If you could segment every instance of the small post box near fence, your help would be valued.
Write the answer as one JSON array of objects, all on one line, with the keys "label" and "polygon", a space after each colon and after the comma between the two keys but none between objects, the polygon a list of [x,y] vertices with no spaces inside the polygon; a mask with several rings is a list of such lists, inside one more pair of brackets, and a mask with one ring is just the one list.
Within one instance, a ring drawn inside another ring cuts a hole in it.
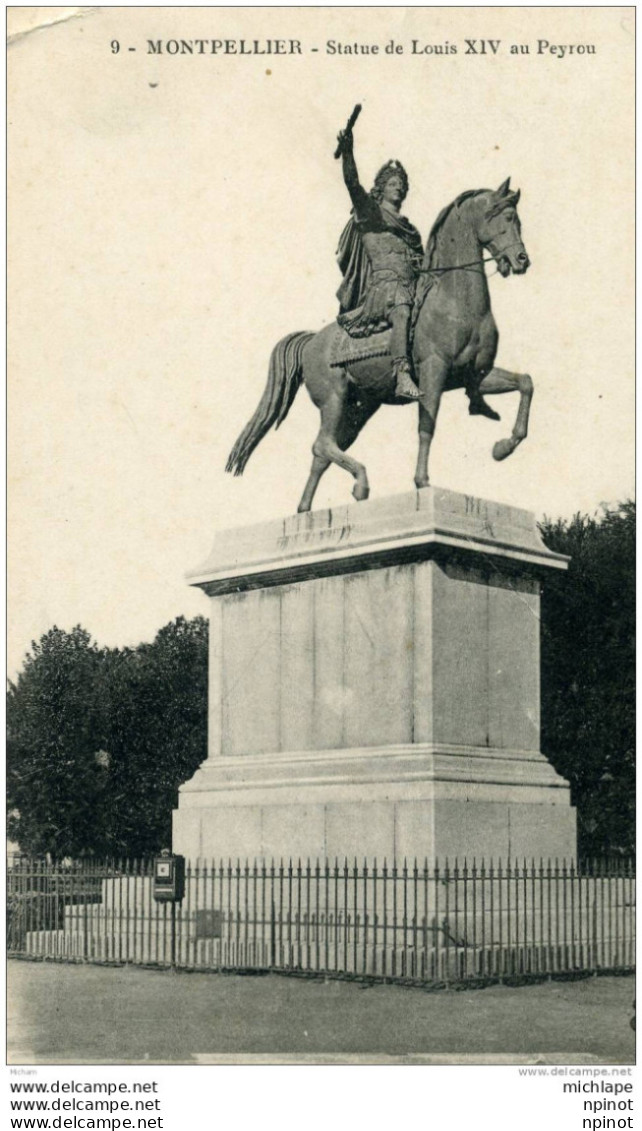
[{"label": "small post box near fence", "polygon": [[158,902],[164,902],[177,903],[183,900],[185,892],[185,860],[184,856],[172,854],[169,850],[164,849],[154,862],[153,885],[153,897]]},{"label": "small post box near fence", "polygon": [[171,968],[176,969],[176,904],[183,900],[185,893],[185,858],[181,855],[172,854],[169,849],[163,849],[159,857],[154,859],[153,886],[153,897],[156,902],[169,903],[171,931],[170,941],[171,949]]}]

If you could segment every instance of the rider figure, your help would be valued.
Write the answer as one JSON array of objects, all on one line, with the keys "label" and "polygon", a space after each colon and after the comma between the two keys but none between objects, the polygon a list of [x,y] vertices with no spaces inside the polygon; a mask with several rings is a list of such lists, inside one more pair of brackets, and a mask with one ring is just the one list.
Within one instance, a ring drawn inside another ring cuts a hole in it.
[{"label": "rider figure", "polygon": [[417,230],[399,211],[408,191],[408,177],[400,162],[390,161],[378,172],[371,193],[366,192],[360,182],[354,158],[352,128],[338,134],[344,177],[353,205],[352,216],[341,237],[337,254],[343,281],[337,293],[340,303],[339,324],[353,337],[365,337],[392,326],[391,345],[396,396],[416,400],[422,395],[413,380],[409,344],[409,328],[418,272],[423,253],[421,238]]}]

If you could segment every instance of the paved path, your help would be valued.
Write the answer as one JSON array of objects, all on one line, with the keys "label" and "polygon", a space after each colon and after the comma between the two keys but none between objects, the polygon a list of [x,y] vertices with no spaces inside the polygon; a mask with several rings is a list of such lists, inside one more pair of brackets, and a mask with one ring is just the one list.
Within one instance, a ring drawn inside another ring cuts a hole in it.
[{"label": "paved path", "polygon": [[634,988],[633,977],[610,977],[533,985],[431,993],[389,985],[362,986],[347,982],[316,982],[274,975],[251,976],[175,973],[124,967],[83,966],[10,960],[8,986],[8,1063],[215,1063],[248,1058],[268,1063],[281,1056],[305,1062],[309,1059],[330,1062],[352,1059],[451,1062],[461,1058],[473,1061],[633,1064],[635,1036],[630,1026]]}]

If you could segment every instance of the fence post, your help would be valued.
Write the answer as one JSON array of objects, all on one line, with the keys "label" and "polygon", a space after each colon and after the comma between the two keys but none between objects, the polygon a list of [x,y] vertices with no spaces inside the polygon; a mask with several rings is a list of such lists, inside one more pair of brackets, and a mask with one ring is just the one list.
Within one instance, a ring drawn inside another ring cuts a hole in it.
[{"label": "fence post", "polygon": [[[270,931],[270,967],[275,970],[276,966],[276,916],[273,886],[272,884],[271,895],[271,908]],[[273,868],[272,870],[272,879],[273,877]]]},{"label": "fence post", "polygon": [[81,861],[81,877],[83,881],[81,891],[81,896],[83,903],[83,959],[86,961],[88,957],[88,913],[87,901],[88,897],[87,860]]},{"label": "fence post", "polygon": [[388,917],[388,896],[387,883],[388,873],[386,856],[384,856],[382,872],[383,888],[383,933],[382,956],[382,973],[385,980],[387,974],[387,939]]}]

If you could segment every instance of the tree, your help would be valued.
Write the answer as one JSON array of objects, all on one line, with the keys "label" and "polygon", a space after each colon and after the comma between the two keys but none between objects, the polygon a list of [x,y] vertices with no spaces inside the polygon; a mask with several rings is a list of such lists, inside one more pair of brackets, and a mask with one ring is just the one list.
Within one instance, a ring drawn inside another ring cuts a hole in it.
[{"label": "tree", "polygon": [[159,631],[153,643],[108,653],[102,675],[104,711],[104,745],[110,756],[109,786],[105,800],[109,846],[111,853],[134,856],[146,855],[171,844],[171,815],[178,802],[178,786],[191,777],[207,756],[207,668],[208,624],[202,616],[189,621],[180,617]]},{"label": "tree", "polygon": [[7,790],[9,810],[8,835],[18,841],[23,851],[36,854],[49,852],[56,856],[75,855],[90,851],[100,852],[104,847],[101,813],[101,800],[105,787],[105,769],[95,757],[100,745],[101,722],[96,693],[98,675],[103,656],[86,631],[78,625],[69,633],[54,627],[33,645],[17,681],[9,685],[7,712]]},{"label": "tree", "polygon": [[177,803],[179,785],[190,778],[207,756],[207,622],[201,616],[189,621],[181,617],[160,630],[154,641],[131,649],[99,649],[80,625],[69,634],[54,627],[33,647],[15,684],[10,684],[8,698],[8,832],[24,852],[60,856],[96,855],[143,856],[171,844],[171,814]]},{"label": "tree", "polygon": [[596,518],[578,514],[571,521],[544,522],[540,527],[547,546],[571,557],[568,573],[551,574],[544,584],[542,598],[542,748],[558,771],[570,781],[573,803],[577,805],[580,849],[583,856],[634,852],[635,658],[635,504],[628,501]]}]

